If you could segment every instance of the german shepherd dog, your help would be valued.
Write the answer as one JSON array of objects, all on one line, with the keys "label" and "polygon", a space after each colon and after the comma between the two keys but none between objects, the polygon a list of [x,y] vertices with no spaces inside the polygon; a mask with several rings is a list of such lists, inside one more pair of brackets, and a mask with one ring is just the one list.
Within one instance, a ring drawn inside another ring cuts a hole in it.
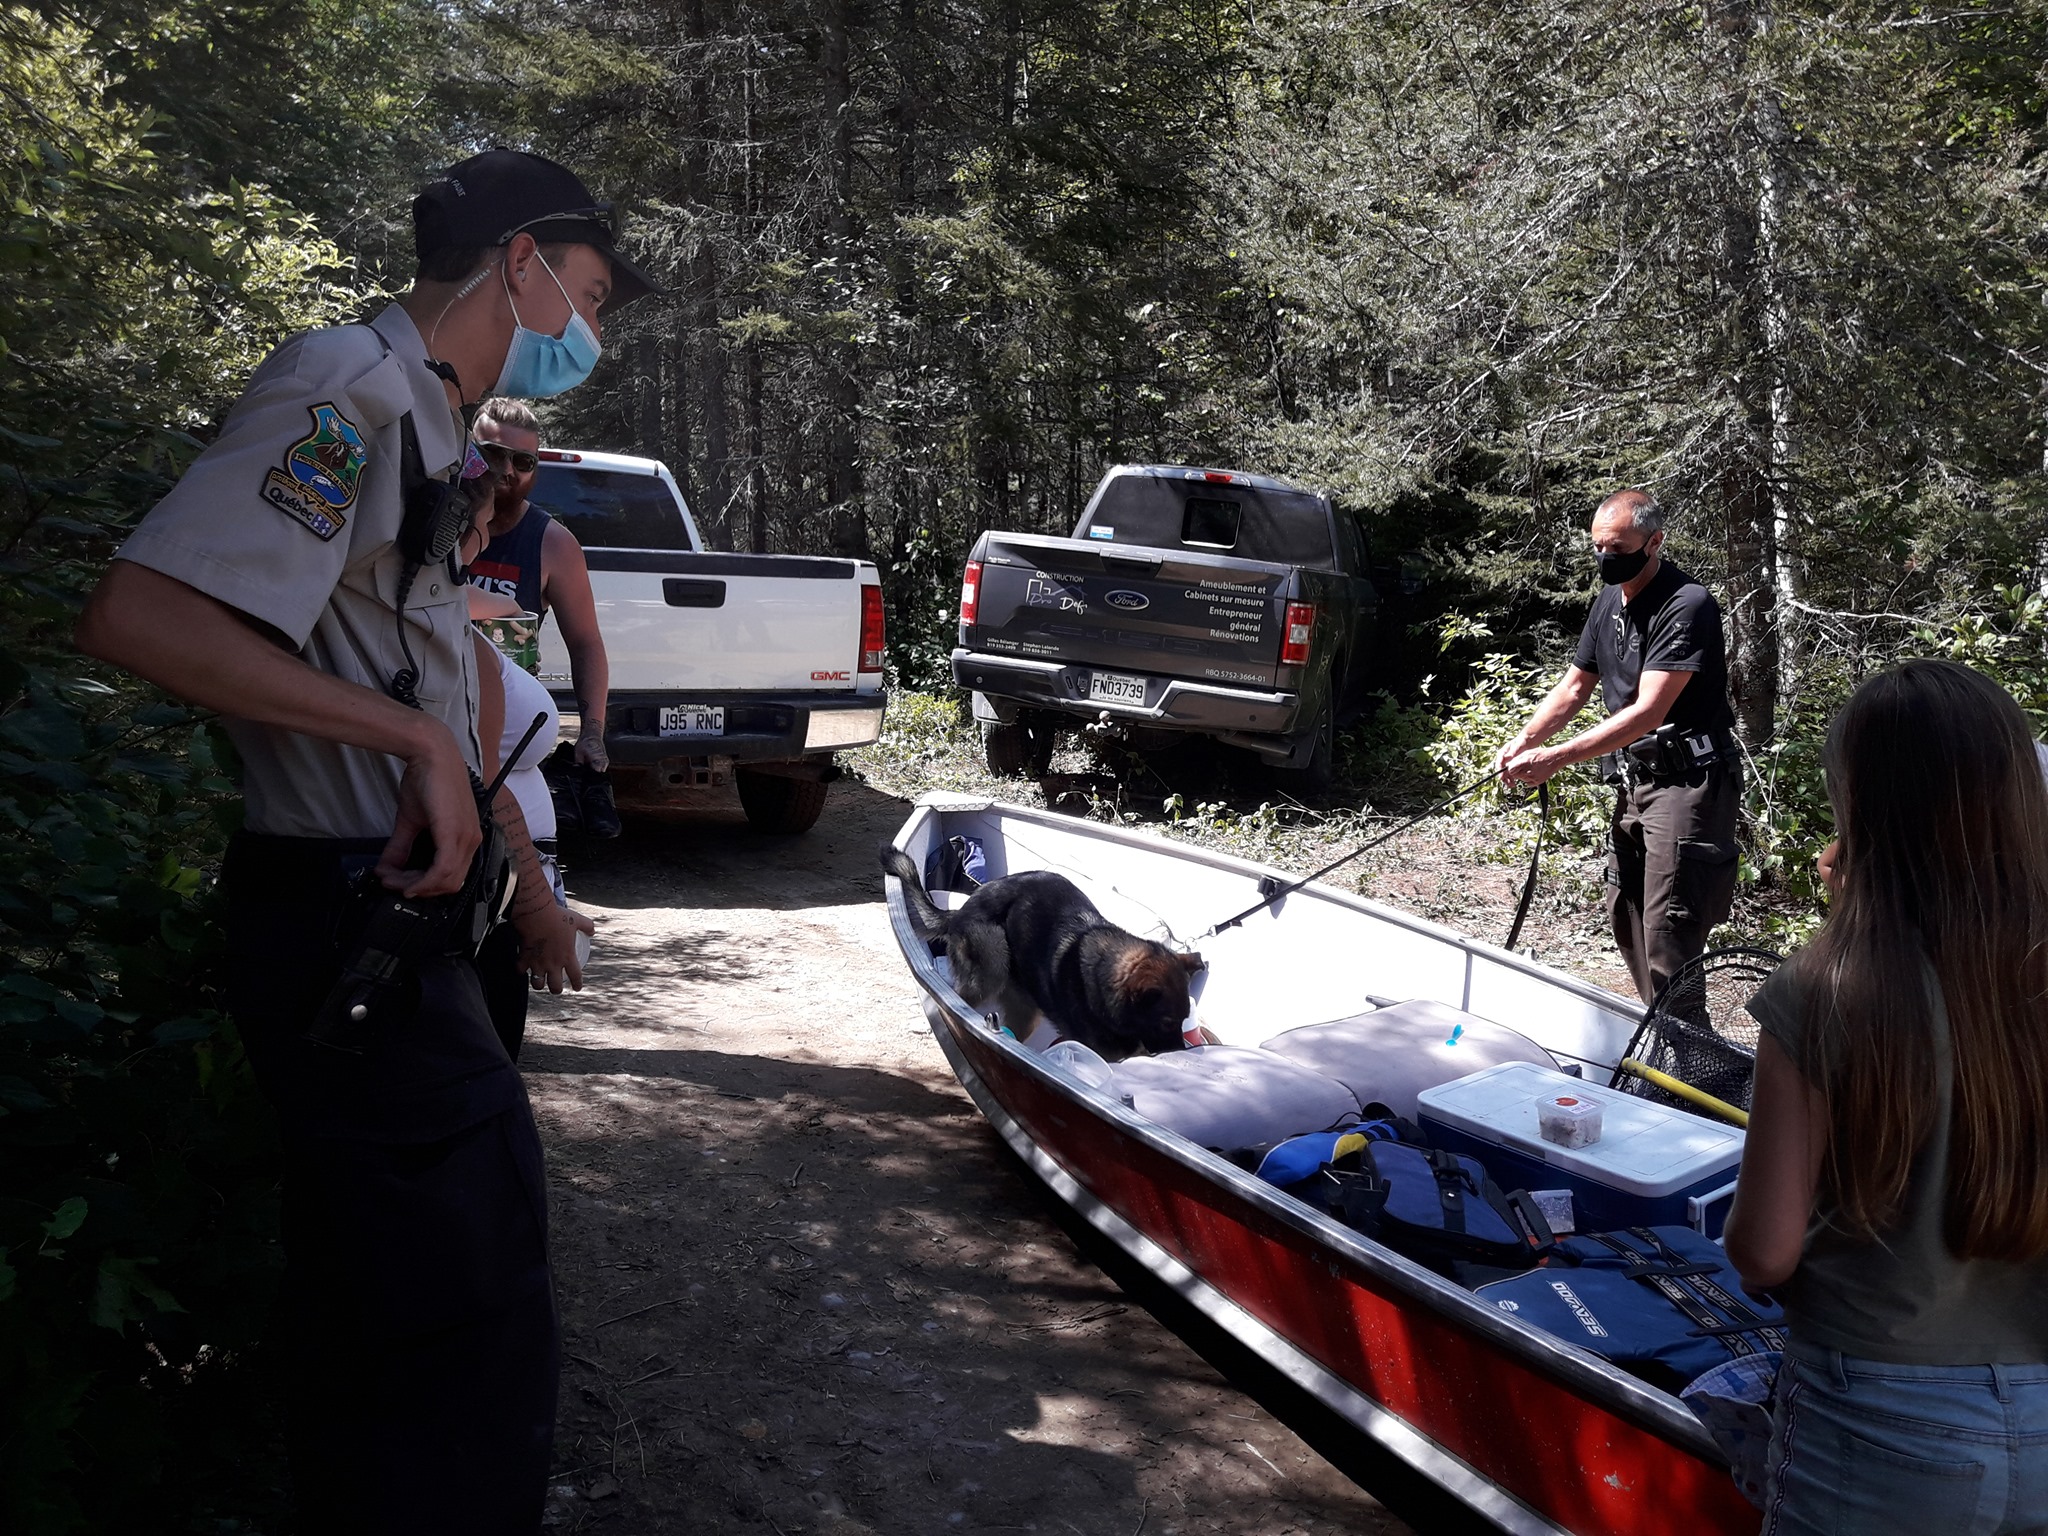
[{"label": "german shepherd dog", "polygon": [[1031,1033],[1041,1013],[1056,1023],[1064,1037],[1082,1042],[1110,1061],[1141,1052],[1161,1053],[1183,1049],[1182,1027],[1190,1012],[1189,980],[1204,964],[1199,954],[1181,954],[1110,924],[1071,880],[1050,871],[1036,871],[1000,877],[980,886],[959,909],[944,912],[928,896],[913,859],[891,845],[882,850],[882,865],[901,880],[914,920],[934,953],[946,953],[957,990],[967,1002],[993,1016],[1021,1041]]}]

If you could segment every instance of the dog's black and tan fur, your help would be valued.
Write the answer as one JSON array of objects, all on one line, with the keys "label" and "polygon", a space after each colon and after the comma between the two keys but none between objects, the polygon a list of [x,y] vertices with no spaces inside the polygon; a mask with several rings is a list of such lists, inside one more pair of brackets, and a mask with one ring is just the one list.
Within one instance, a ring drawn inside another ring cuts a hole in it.
[{"label": "dog's black and tan fur", "polygon": [[1112,1061],[1143,1051],[1161,1053],[1183,1048],[1182,1026],[1190,1011],[1189,979],[1204,966],[1199,954],[1180,954],[1109,923],[1070,879],[1044,870],[1000,877],[978,888],[960,908],[947,913],[930,900],[913,860],[899,848],[884,847],[882,865],[901,880],[915,921],[936,954],[943,946],[960,997],[997,1019],[1021,1040],[1030,1034],[1040,1014],[1050,1017],[1065,1037],[1082,1042]]}]

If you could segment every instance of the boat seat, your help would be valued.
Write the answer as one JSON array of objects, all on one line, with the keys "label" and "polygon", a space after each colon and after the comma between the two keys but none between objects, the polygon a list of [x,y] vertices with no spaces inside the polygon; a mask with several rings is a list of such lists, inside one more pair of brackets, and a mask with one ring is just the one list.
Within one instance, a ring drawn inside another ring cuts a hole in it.
[{"label": "boat seat", "polygon": [[1210,1045],[1159,1056],[1130,1058],[1115,1065],[1115,1091],[1138,1113],[1202,1146],[1224,1153],[1260,1153],[1293,1136],[1348,1126],[1359,1121],[1359,1103],[1342,1083],[1278,1054],[1252,1048]]},{"label": "boat seat", "polygon": [[1362,1106],[1377,1102],[1412,1120],[1418,1113],[1417,1095],[1422,1091],[1506,1062],[1525,1062],[1556,1069],[1556,1058],[1519,1032],[1448,1005],[1417,998],[1338,1020],[1295,1028],[1265,1041],[1261,1047],[1344,1084]]}]

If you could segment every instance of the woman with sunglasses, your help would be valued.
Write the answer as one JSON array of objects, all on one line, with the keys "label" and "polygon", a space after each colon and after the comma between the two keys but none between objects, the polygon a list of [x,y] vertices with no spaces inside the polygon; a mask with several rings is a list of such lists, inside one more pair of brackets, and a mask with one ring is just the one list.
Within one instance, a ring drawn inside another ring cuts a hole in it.
[{"label": "woman with sunglasses", "polygon": [[532,410],[520,401],[499,397],[484,402],[472,428],[479,447],[501,473],[490,525],[488,546],[468,570],[471,585],[517,600],[520,610],[542,616],[553,610],[569,657],[572,685],[578,704],[578,735],[567,777],[570,793],[558,797],[563,833],[610,839],[622,829],[609,780],[605,733],[610,671],[584,553],[576,538],[547,512],[529,501],[539,462],[539,423]]}]

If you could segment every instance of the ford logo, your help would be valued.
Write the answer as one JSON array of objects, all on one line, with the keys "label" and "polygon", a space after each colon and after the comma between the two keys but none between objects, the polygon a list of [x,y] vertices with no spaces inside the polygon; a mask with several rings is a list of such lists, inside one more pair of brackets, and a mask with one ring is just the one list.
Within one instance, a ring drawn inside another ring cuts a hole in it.
[{"label": "ford logo", "polygon": [[1103,599],[1108,605],[1121,610],[1132,612],[1140,611],[1149,607],[1151,601],[1143,594],[1129,589],[1121,589],[1108,592]]}]

